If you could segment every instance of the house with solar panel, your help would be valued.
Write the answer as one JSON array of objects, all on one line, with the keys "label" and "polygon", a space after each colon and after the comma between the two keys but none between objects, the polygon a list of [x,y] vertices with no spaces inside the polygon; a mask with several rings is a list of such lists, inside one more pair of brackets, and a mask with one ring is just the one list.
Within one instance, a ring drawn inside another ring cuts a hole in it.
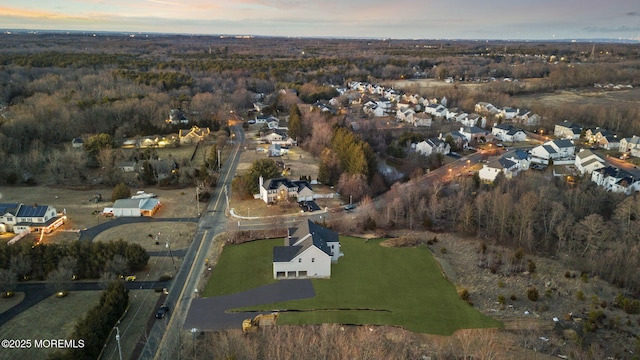
[{"label": "house with solar panel", "polygon": [[24,232],[43,232],[48,233],[64,223],[65,216],[59,216],[55,208],[48,205],[27,205],[19,203],[0,203],[0,232],[10,232],[18,234]]},{"label": "house with solar panel", "polygon": [[344,255],[340,250],[339,234],[310,220],[306,220],[296,227],[288,229],[288,235],[284,241],[284,246],[276,246],[273,250],[273,275],[275,279],[318,278],[330,278],[331,274],[331,264],[338,261],[338,259]]}]

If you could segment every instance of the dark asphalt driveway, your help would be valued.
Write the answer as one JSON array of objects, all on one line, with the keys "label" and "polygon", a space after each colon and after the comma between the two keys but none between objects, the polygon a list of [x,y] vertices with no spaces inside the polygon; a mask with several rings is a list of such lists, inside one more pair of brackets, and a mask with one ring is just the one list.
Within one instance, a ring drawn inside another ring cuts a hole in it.
[{"label": "dark asphalt driveway", "polygon": [[315,292],[310,279],[296,279],[294,280],[281,280],[276,283],[263,286],[239,293],[209,298],[199,298],[193,300],[184,325],[184,329],[190,329],[194,328],[205,331],[219,330],[233,328],[241,329],[243,319],[255,317],[257,313],[242,312],[238,313],[230,313],[226,310],[242,307],[315,297]]},{"label": "dark asphalt driveway", "polygon": [[121,225],[126,224],[150,222],[198,222],[199,218],[155,218],[149,217],[143,216],[145,217],[125,217],[115,218],[106,222],[102,223],[90,228],[85,229],[80,231],[80,235],[79,240],[91,240],[100,233],[110,228]]}]

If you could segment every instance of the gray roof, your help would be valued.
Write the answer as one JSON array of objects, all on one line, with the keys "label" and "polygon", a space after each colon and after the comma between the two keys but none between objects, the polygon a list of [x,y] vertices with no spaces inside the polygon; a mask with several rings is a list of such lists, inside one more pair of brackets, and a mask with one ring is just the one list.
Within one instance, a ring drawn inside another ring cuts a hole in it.
[{"label": "gray roof", "polygon": [[119,199],[114,202],[113,207],[114,208],[134,208],[139,209],[140,203],[140,199]]},{"label": "gray roof", "polygon": [[556,151],[552,146],[548,145],[542,145],[543,148],[550,154],[555,154],[556,152]]},{"label": "gray roof", "polygon": [[573,147],[574,145],[572,142],[566,139],[560,139],[558,140],[553,140],[553,141],[558,148],[564,148]]},{"label": "gray roof", "polygon": [[[312,246],[316,247],[330,256],[331,251],[327,243],[334,242],[339,242],[339,235],[335,232],[329,229],[316,224],[309,220],[294,228],[289,228],[289,235],[285,242],[285,246],[276,246],[273,250],[273,262],[288,262]],[[294,246],[298,241],[310,234],[310,236],[298,245]]]},{"label": "gray roof", "polygon": [[297,188],[299,191],[306,187],[311,189],[309,182],[305,180],[290,180],[286,178],[274,178],[268,180],[264,182],[263,187],[267,190],[274,190],[278,189],[282,185],[288,188]]},{"label": "gray roof", "polygon": [[514,149],[506,152],[503,155],[504,158],[514,158],[520,160],[524,160],[529,158],[530,157],[529,153],[523,150],[519,149]]}]

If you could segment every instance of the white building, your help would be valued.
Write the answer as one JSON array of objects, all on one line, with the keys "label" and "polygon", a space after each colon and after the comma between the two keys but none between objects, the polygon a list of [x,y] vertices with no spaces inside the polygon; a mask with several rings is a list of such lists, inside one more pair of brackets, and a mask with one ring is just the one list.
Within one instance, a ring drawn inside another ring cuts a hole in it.
[{"label": "white building", "polygon": [[339,236],[336,232],[316,224],[310,220],[306,220],[297,227],[288,229],[288,235],[285,239],[284,246],[278,246],[273,248],[273,279],[311,278],[330,278],[331,274],[331,266],[332,262],[336,262],[343,254],[340,250]]}]

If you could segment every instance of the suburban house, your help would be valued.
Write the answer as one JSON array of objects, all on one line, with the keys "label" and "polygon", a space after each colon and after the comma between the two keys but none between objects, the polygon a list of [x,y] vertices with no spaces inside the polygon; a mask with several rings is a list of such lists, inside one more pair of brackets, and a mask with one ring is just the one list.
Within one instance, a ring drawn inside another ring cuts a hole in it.
[{"label": "suburban house", "polygon": [[517,175],[519,171],[518,163],[502,157],[490,161],[487,163],[483,164],[483,168],[479,170],[478,174],[481,181],[490,183],[494,182],[499,173],[503,173],[506,179],[510,179]]},{"label": "suburban house", "polygon": [[518,166],[518,170],[522,171],[523,170],[528,170],[530,166],[531,158],[530,154],[526,151],[519,149],[514,149],[506,152],[502,155],[502,157],[511,161],[515,162]]},{"label": "suburban house", "polygon": [[534,147],[530,152],[533,157],[540,159],[547,160],[552,159],[554,160],[568,157],[573,156],[575,151],[575,147],[571,141],[564,139],[566,140],[552,140],[544,143],[544,144]]},{"label": "suburban house", "polygon": [[260,192],[259,196],[267,205],[279,201],[286,200],[295,196],[297,202],[308,201],[314,201],[314,193],[308,181],[304,180],[290,180],[286,178],[276,178],[265,181],[261,176],[259,179],[259,188]]},{"label": "suburban house", "polygon": [[640,191],[640,181],[632,175],[623,169],[620,169],[612,166],[609,166],[596,170],[591,173],[591,180],[608,191],[619,193],[623,193],[627,195]]},{"label": "suburban house", "polygon": [[510,120],[515,118],[519,111],[520,110],[515,108],[509,107],[503,107],[500,111],[499,116],[506,120]]},{"label": "suburban house", "polygon": [[398,121],[410,123],[414,123],[415,121],[413,117],[414,117],[416,113],[413,109],[409,108],[400,109],[399,107],[396,111],[396,118]]},{"label": "suburban house", "polygon": [[447,116],[448,109],[444,106],[441,104],[430,104],[423,110],[427,113],[437,117],[442,117],[442,118]]},{"label": "suburban house", "polygon": [[166,120],[166,123],[174,125],[181,125],[188,124],[189,122],[188,117],[187,119],[184,113],[184,112],[178,109],[172,109],[170,112],[169,117],[170,118]]},{"label": "suburban house", "polygon": [[446,133],[445,140],[447,136],[450,136],[453,140],[457,148],[460,149],[466,148],[468,144],[468,142],[465,136],[458,131],[453,131],[447,134]]},{"label": "suburban house", "polygon": [[585,131],[585,140],[589,143],[593,144],[594,143],[599,143],[602,138],[609,136],[614,136],[613,132],[610,131],[599,127],[595,127],[597,128],[590,128]]},{"label": "suburban house", "polygon": [[206,128],[202,129],[194,125],[191,129],[181,129],[178,135],[180,144],[192,144],[197,143],[203,140],[207,139],[210,134],[210,129]]},{"label": "suburban house", "polygon": [[566,120],[562,122],[555,125],[554,130],[554,136],[565,139],[576,140],[574,139],[579,139],[582,131],[582,127],[576,124],[571,123]]},{"label": "suburban house", "polygon": [[314,223],[310,220],[306,220],[296,227],[288,229],[288,235],[284,241],[284,246],[276,246],[273,250],[273,279],[317,278],[330,278],[331,274],[331,266],[332,262],[337,262],[340,257],[344,255],[340,250],[339,234],[329,229]]},{"label": "suburban house", "polygon": [[111,208],[105,208],[103,211],[104,214],[110,214],[116,217],[129,217],[152,216],[155,214],[162,204],[158,199],[149,197],[147,198],[133,198],[116,200]]},{"label": "suburban house", "polygon": [[424,112],[420,112],[413,115],[413,121],[412,123],[409,119],[407,122],[411,123],[416,127],[430,127],[432,123],[432,117]]},{"label": "suburban house", "polygon": [[490,103],[486,102],[479,102],[475,105],[474,110],[479,113],[483,113],[487,114],[494,115],[498,114],[500,111],[495,106]]},{"label": "suburban house", "polygon": [[640,137],[635,135],[630,138],[623,138],[620,142],[619,151],[623,153],[629,153],[629,155],[636,157],[640,157]]},{"label": "suburban house", "polygon": [[421,155],[428,156],[434,153],[439,153],[445,155],[450,152],[450,145],[442,139],[438,138],[431,138],[417,143],[415,147],[415,151]]},{"label": "suburban house", "polygon": [[620,145],[620,140],[614,134],[613,136],[609,135],[604,137],[603,137],[598,140],[598,145],[602,148],[608,150],[615,150],[619,149]]},{"label": "suburban house", "polygon": [[143,175],[146,170],[145,167],[147,162],[151,166],[151,170],[156,180],[158,181],[170,178],[178,171],[178,164],[172,159],[154,159],[150,160],[145,160],[142,164],[138,169],[139,173]]},{"label": "suburban house", "polygon": [[269,158],[270,157],[278,157],[289,153],[289,148],[284,146],[279,143],[274,143],[270,144],[267,150]]},{"label": "suburban house", "polygon": [[495,124],[492,129],[492,133],[496,139],[498,139],[501,141],[516,142],[520,142],[526,140],[526,134],[523,130],[515,128],[512,124],[506,124]]},{"label": "suburban house", "polygon": [[490,142],[493,140],[493,136],[491,132],[475,126],[460,128],[460,133],[466,137],[468,143],[477,142]]},{"label": "suburban house", "polygon": [[592,151],[588,149],[581,149],[576,155],[575,161],[575,165],[578,170],[582,175],[586,174],[590,174],[594,171],[606,167],[605,162],[603,158],[596,154]]},{"label": "suburban house", "polygon": [[478,126],[482,127],[486,126],[486,120],[487,119],[476,113],[469,114],[463,113],[455,117],[455,121],[460,123],[466,127],[474,127]]},{"label": "suburban house", "polygon": [[35,231],[48,233],[64,223],[66,216],[58,216],[56,209],[48,205],[26,205],[18,203],[0,203],[0,232],[12,232],[18,234],[24,232],[35,232]]},{"label": "suburban house", "polygon": [[280,120],[278,118],[271,116],[266,121],[267,127],[270,129],[278,129],[279,127]]}]

